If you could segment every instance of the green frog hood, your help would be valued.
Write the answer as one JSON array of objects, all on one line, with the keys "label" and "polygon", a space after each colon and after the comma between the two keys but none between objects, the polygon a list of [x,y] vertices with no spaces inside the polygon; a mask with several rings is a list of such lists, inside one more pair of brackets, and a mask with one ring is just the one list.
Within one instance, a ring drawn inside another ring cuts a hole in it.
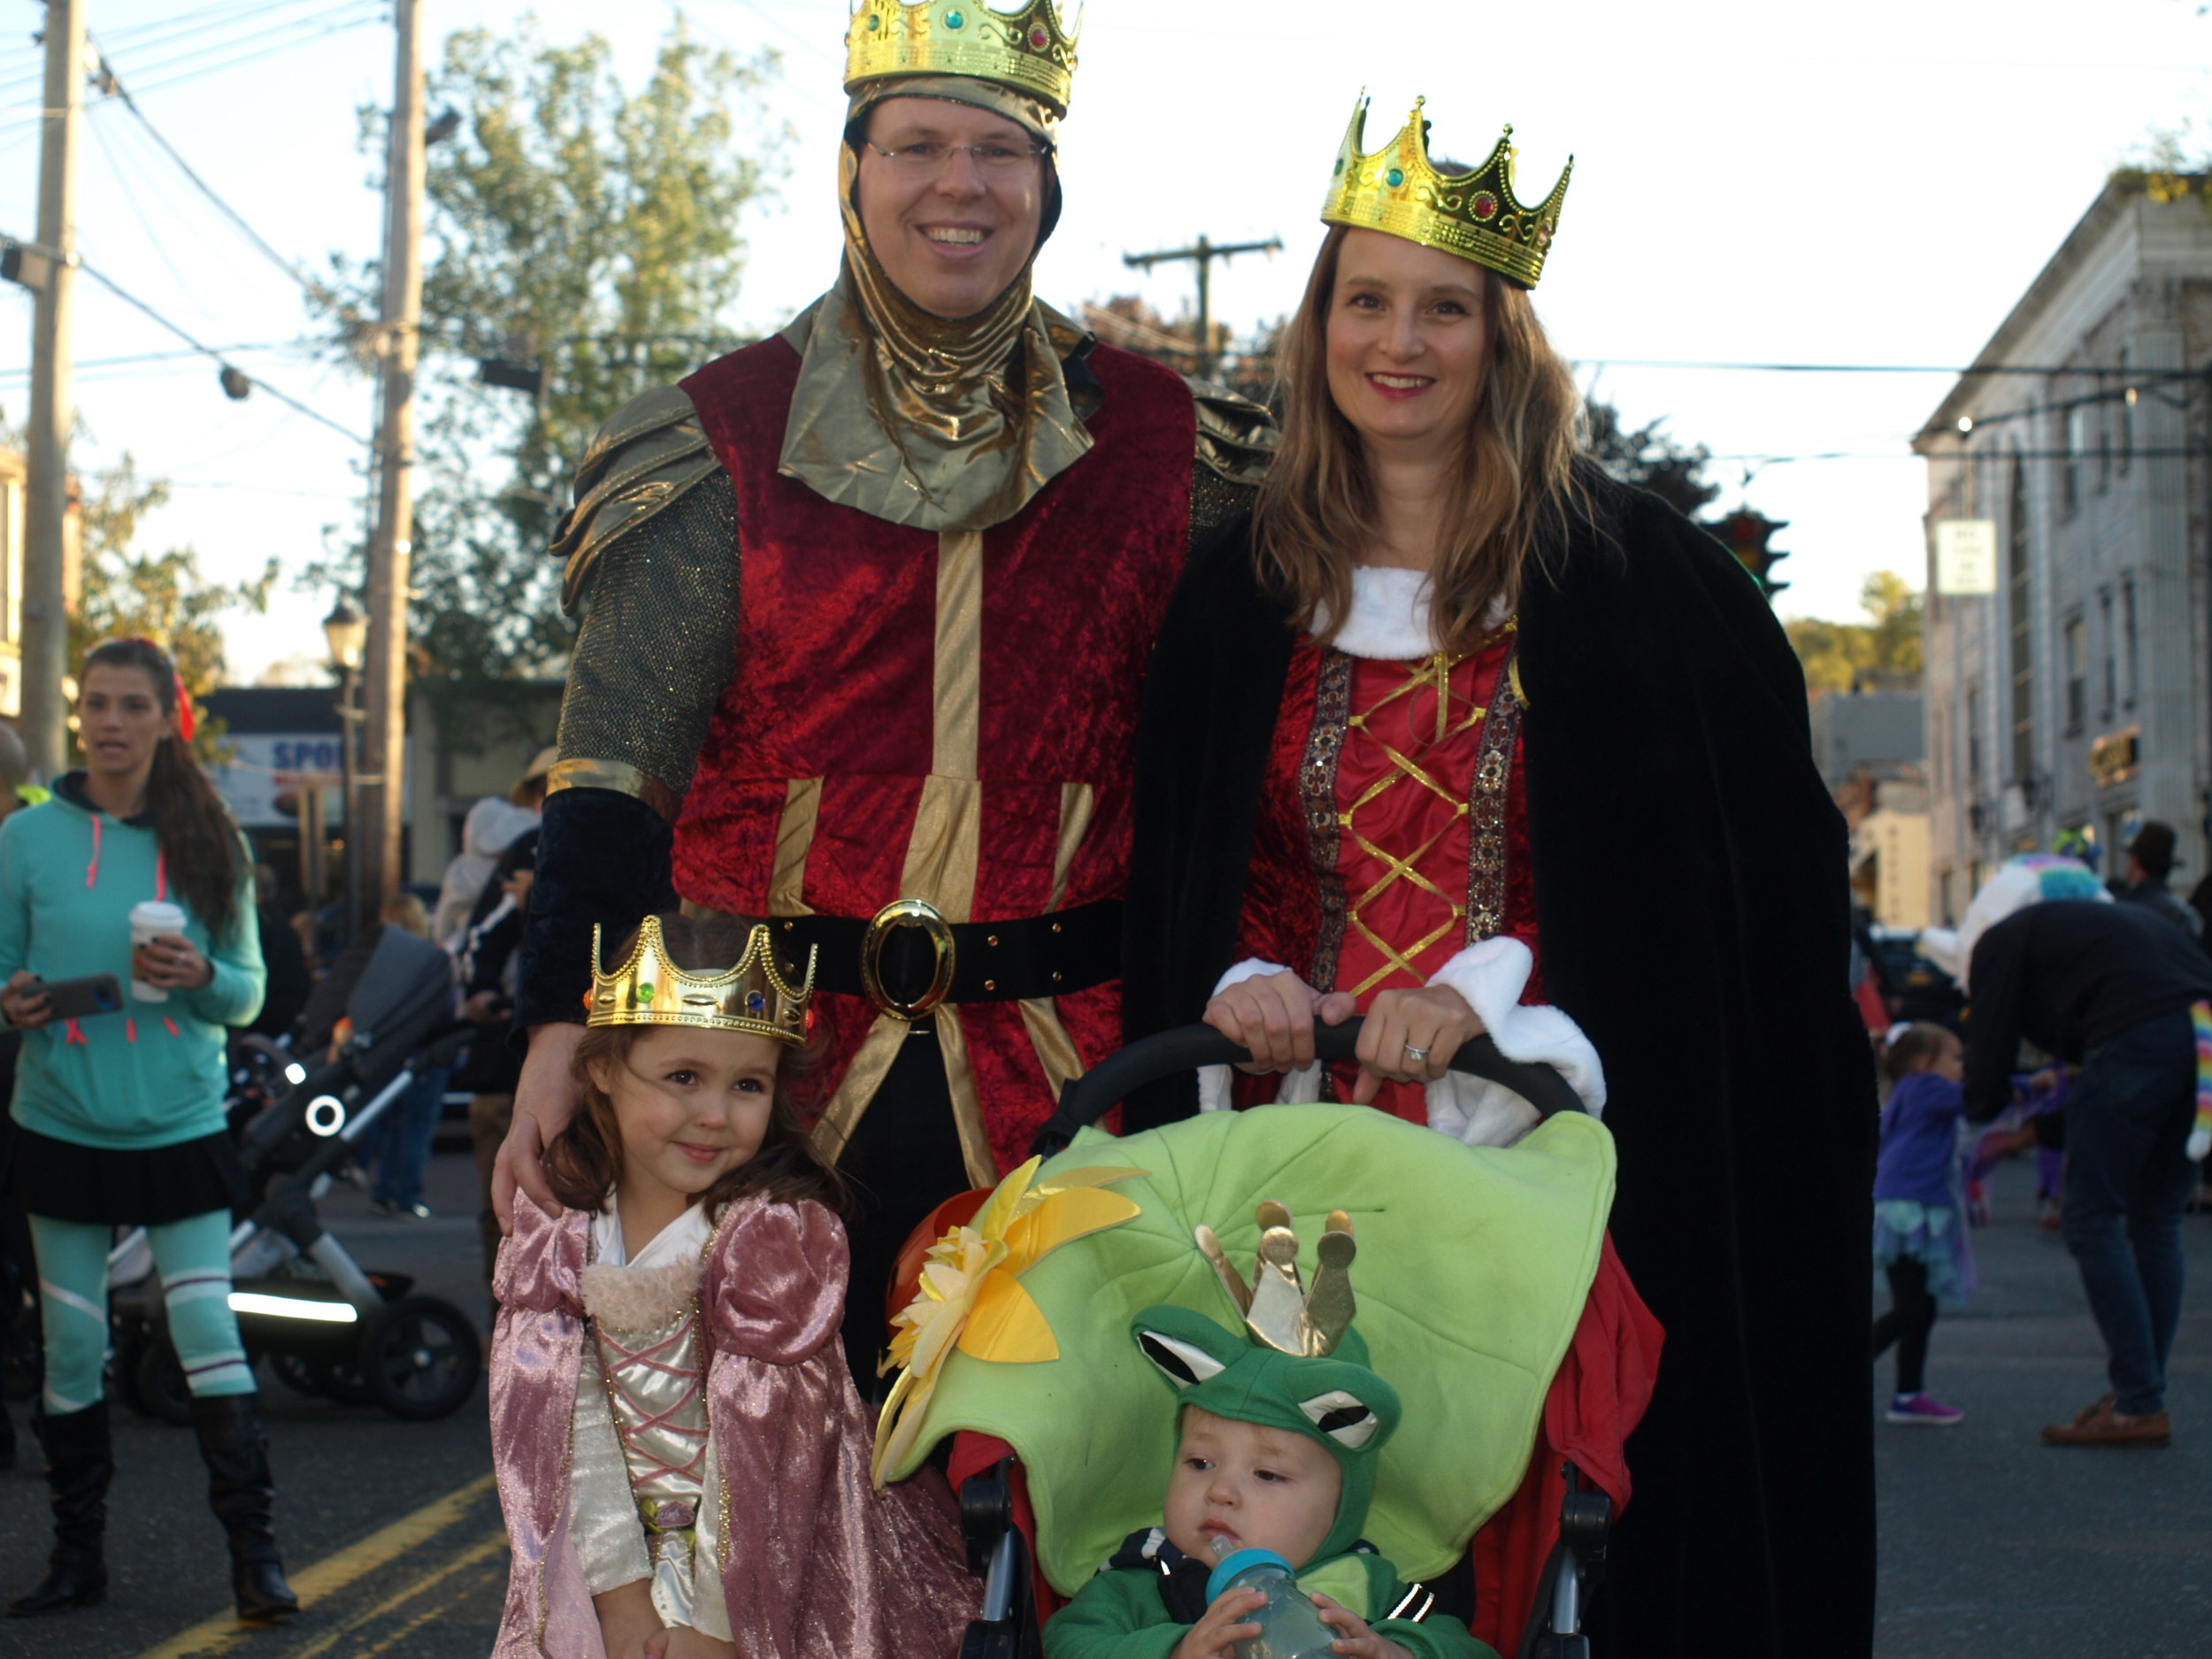
[{"label": "green frog hood", "polygon": [[1296,1240],[1283,1206],[1269,1203],[1259,1209],[1263,1232],[1253,1284],[1248,1289],[1227,1263],[1210,1227],[1197,1228],[1198,1247],[1210,1260],[1245,1329],[1233,1333],[1194,1310],[1173,1306],[1148,1307],[1132,1322],[1132,1337],[1174,1391],[1179,1406],[1194,1406],[1221,1417],[1301,1434],[1327,1448],[1342,1471],[1341,1494],[1333,1526],[1314,1554],[1322,1562],[1348,1550],[1365,1527],[1379,1452],[1399,1424],[1402,1407],[1395,1390],[1371,1368],[1365,1342],[1350,1325],[1355,1310],[1348,1273],[1355,1249],[1348,1219],[1340,1210],[1330,1217],[1310,1288],[1299,1279]]}]

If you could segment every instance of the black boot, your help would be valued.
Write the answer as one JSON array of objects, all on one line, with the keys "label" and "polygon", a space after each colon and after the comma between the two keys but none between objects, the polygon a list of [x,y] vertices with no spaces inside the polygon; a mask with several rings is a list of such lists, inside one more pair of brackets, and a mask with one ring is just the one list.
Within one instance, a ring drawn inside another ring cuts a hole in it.
[{"label": "black boot", "polygon": [[48,1417],[41,1407],[32,1417],[33,1432],[42,1445],[55,1521],[55,1540],[47,1575],[35,1589],[8,1603],[10,1617],[32,1617],[96,1603],[104,1597],[107,1583],[102,1548],[106,1496],[114,1469],[107,1404],[104,1401],[78,1412]]},{"label": "black boot", "polygon": [[297,1612],[299,1604],[284,1578],[271,1525],[274,1494],[257,1394],[195,1398],[191,1402],[195,1430],[210,1477],[210,1506],[227,1530],[233,1566],[233,1584],[239,1617],[250,1620],[273,1619]]}]

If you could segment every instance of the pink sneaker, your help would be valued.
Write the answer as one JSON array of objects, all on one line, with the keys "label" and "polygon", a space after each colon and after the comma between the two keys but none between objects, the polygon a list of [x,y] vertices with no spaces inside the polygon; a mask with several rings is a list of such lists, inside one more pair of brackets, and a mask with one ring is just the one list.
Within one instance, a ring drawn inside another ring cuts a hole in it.
[{"label": "pink sneaker", "polygon": [[1892,1424],[1950,1425],[1960,1422],[1965,1413],[1924,1393],[1906,1398],[1893,1398],[1886,1412],[1886,1421]]}]

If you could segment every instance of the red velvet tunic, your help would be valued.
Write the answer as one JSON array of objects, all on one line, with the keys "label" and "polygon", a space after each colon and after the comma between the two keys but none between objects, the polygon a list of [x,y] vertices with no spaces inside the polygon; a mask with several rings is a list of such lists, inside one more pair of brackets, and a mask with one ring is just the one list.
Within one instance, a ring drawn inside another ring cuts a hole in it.
[{"label": "red velvet tunic", "polygon": [[[742,572],[737,672],[716,711],[675,833],[672,876],[682,897],[726,912],[869,917],[899,897],[928,899],[953,922],[1021,918],[1122,895],[1126,878],[1133,738],[1142,672],[1187,546],[1195,423],[1191,395],[1180,377],[1135,356],[1099,346],[1087,359],[1105,397],[1087,426],[1094,447],[1011,519],[980,534],[979,571],[949,572],[956,537],[900,526],[828,502],[777,470],[800,358],[780,337],[722,357],[683,383],[736,493]],[[951,1018],[999,1169],[1017,1164],[1056,1102],[1034,1009],[998,1002],[963,1004]],[[1048,1007],[1083,1066],[1119,1045],[1118,982],[1061,995]],[[834,1089],[879,1018],[864,998],[823,995],[815,1001],[830,1041],[829,1087]],[[926,864],[936,890],[915,891],[909,882]]]},{"label": "red velvet tunic", "polygon": [[[1380,989],[1421,986],[1467,944],[1505,932],[1537,949],[1532,875],[1528,851],[1517,709],[1508,709],[1502,728],[1491,724],[1502,682],[1512,698],[1509,664],[1517,637],[1509,623],[1469,655],[1451,663],[1439,699],[1440,656],[1412,663],[1357,658],[1302,640],[1293,655],[1273,741],[1240,927],[1240,956],[1291,965],[1322,990],[1350,990],[1363,1013]],[[1426,1122],[1425,1091],[1414,1085],[1386,1084],[1375,1103],[1411,1122]],[[1239,1085],[1239,1100],[1272,1097],[1273,1079]],[[1541,1002],[1540,961],[1521,1000]],[[1339,1098],[1347,1098],[1356,1067],[1339,1068]],[[1482,764],[1494,750],[1494,778],[1483,784]]]}]

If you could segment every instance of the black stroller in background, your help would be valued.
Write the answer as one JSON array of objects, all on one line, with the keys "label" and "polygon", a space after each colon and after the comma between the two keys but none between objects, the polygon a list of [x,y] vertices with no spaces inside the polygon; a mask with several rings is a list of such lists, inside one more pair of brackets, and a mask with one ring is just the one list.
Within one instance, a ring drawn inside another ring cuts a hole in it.
[{"label": "black stroller in background", "polygon": [[[416,1079],[407,1063],[442,1020],[451,980],[450,959],[438,945],[386,925],[365,933],[316,988],[292,1033],[280,1043],[250,1036],[235,1045],[231,1115],[255,1206],[232,1231],[233,1305],[250,1364],[265,1357],[277,1378],[296,1391],[351,1404],[376,1404],[400,1419],[427,1420],[451,1414],[472,1394],[481,1365],[480,1336],[464,1311],[441,1298],[412,1294],[408,1275],[365,1271],[321,1224],[315,1205],[364,1133],[398,1102]],[[179,1425],[190,1421],[188,1391],[167,1333],[160,1285],[142,1230],[132,1230],[110,1252],[114,1377],[127,1404]]]}]

